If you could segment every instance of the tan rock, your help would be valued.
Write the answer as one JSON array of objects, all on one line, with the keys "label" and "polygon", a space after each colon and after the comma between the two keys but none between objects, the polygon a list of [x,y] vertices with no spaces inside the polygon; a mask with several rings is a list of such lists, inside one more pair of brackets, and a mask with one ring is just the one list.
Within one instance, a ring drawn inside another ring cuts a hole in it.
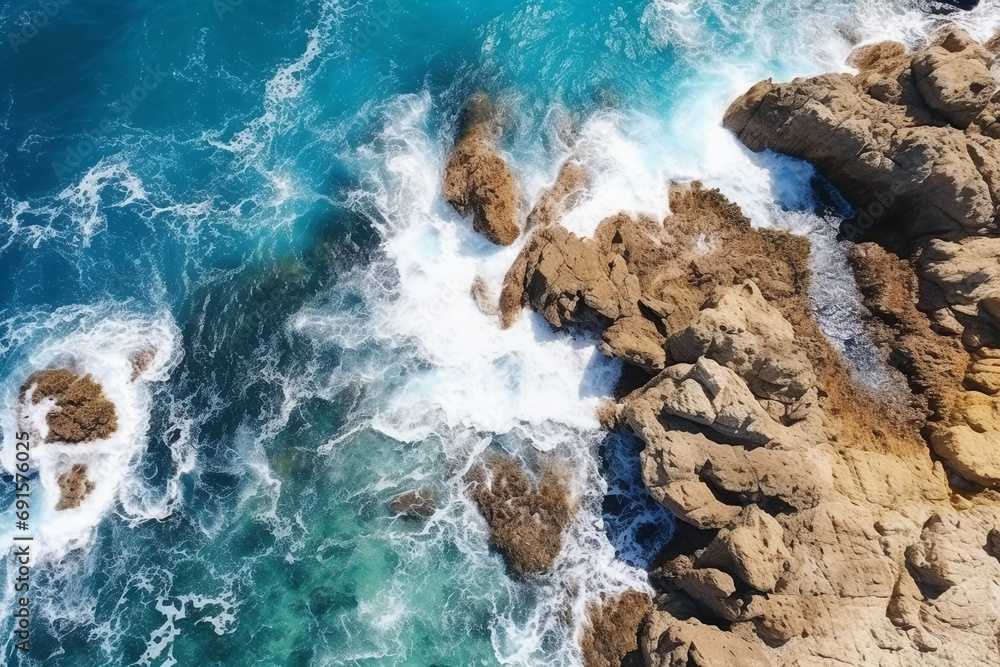
[{"label": "tan rock", "polygon": [[653,322],[640,315],[620,318],[605,331],[602,337],[601,350],[606,356],[618,358],[652,373],[663,370],[667,364],[666,339]]},{"label": "tan rock", "polygon": [[553,326],[559,328],[572,324],[587,326],[598,326],[611,323],[621,315],[634,309],[634,304],[628,304],[629,295],[620,293],[610,274],[610,265],[601,258],[598,247],[593,241],[577,237],[560,226],[553,225],[538,229],[531,237],[505,278],[501,306],[502,318],[512,320],[522,304],[528,303]]},{"label": "tan rock", "polygon": [[88,478],[88,469],[86,464],[77,463],[73,465],[71,470],[59,476],[57,483],[61,492],[59,500],[56,506],[57,511],[77,508],[96,487],[95,483]]},{"label": "tan rock", "polygon": [[[778,85],[766,80],[753,87],[728,109],[723,123],[754,151],[770,149],[810,161],[854,203],[861,213],[851,234],[888,231],[894,222],[907,225],[911,238],[929,234],[997,232],[996,209],[989,184],[969,150],[970,141],[960,129],[969,125],[998,87],[982,60],[983,50],[953,28],[909,59],[897,55],[873,59],[886,67],[879,69],[872,63],[858,75],[825,75]],[[941,127],[940,114],[947,116],[958,127]],[[859,55],[859,64],[867,64],[864,55]]]},{"label": "tan rock", "polygon": [[963,32],[954,28],[946,30],[928,47],[915,56],[912,63],[913,73],[918,90],[928,106],[942,114],[956,127],[965,130],[986,107],[998,86],[989,69],[994,58],[980,45]]},{"label": "tan rock", "polygon": [[584,163],[575,159],[571,159],[563,164],[554,183],[543,191],[527,219],[525,226],[525,232],[541,226],[559,223],[565,214],[575,206],[581,200],[590,184],[590,171]]},{"label": "tan rock", "polygon": [[996,432],[995,427],[986,432],[978,432],[966,423],[932,431],[930,442],[935,452],[944,459],[960,475],[966,479],[984,486],[1000,488],[1000,450],[997,446]]},{"label": "tan rock", "polygon": [[470,290],[470,295],[473,299],[477,307],[484,315],[492,317],[498,314],[498,306],[494,296],[485,280],[478,275],[474,280]]},{"label": "tan rock", "polygon": [[666,611],[652,614],[642,642],[643,653],[648,667],[769,667],[773,664],[766,654],[762,643],[749,641],[731,633],[695,620],[680,620]]},{"label": "tan rock", "polygon": [[800,400],[815,383],[815,375],[806,356],[796,343],[794,331],[778,310],[766,302],[754,281],[748,281],[727,291],[719,298],[708,302],[689,326],[670,339],[671,356],[676,362],[693,363],[705,356],[733,370],[744,379],[756,397],[788,403]]},{"label": "tan rock", "polygon": [[716,568],[731,573],[752,587],[763,592],[774,592],[790,556],[783,540],[783,529],[778,522],[754,505],[749,505],[727,527],[721,530],[706,550],[695,562],[697,568]]},{"label": "tan rock", "polygon": [[492,102],[481,92],[470,99],[464,114],[464,126],[447,165],[444,184],[444,196],[461,216],[473,215],[473,228],[494,243],[501,245],[511,245],[520,236],[520,189],[513,172],[500,154],[497,144],[501,131]]}]

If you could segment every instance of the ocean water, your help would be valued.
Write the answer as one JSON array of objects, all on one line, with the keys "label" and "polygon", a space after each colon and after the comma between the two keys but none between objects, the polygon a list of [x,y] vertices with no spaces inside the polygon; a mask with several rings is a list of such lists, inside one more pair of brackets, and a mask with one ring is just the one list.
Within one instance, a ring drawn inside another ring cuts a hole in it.
[{"label": "ocean water", "polygon": [[[503,147],[532,201],[574,150],[597,171],[590,193],[563,223],[581,235],[618,210],[667,215],[666,182],[697,177],[739,202],[757,225],[791,229],[814,240],[815,308],[827,334],[849,356],[860,379],[877,388],[891,385],[885,370],[865,354],[856,295],[835,232],[847,208],[819,195],[811,168],[778,155],[749,155],[718,125],[727,103],[757,80],[840,71],[853,44],[892,37],[915,45],[944,21],[957,21],[983,40],[1000,28],[1000,0],[985,0],[973,11],[941,15],[935,3],[898,0],[553,0],[468,3],[440,0],[309,1],[219,0],[7,0],[0,9],[5,38],[0,59],[0,464],[13,470],[19,386],[35,370],[64,364],[95,375],[118,408],[120,430],[107,442],[33,449],[31,651],[14,647],[13,482],[2,476],[0,630],[3,659],[9,665],[325,665],[577,665],[586,604],[629,588],[648,589],[645,567],[671,537],[672,521],[641,490],[635,437],[600,432],[594,410],[612,392],[621,369],[586,340],[554,332],[528,313],[508,332],[477,310],[468,293],[477,276],[495,292],[519,248],[492,247],[444,203],[440,190],[443,168],[463,102],[481,89],[498,99],[510,123]],[[531,466],[560,465],[569,475],[583,509],[569,529],[553,575],[515,579],[487,544],[487,528],[462,491],[463,472],[486,450],[502,450]],[[97,488],[79,509],[55,512],[58,470],[69,460],[87,462]],[[436,490],[438,511],[426,524],[393,518],[385,503],[394,493],[423,485]],[[131,354],[155,351],[151,365],[132,382]]]}]

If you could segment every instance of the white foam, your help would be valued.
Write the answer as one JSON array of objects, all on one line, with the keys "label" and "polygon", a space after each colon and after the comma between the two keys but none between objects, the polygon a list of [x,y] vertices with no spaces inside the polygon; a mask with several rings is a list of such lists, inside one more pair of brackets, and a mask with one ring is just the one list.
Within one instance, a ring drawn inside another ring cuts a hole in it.
[{"label": "white foam", "polygon": [[[102,160],[88,170],[78,183],[68,186],[58,196],[68,205],[65,211],[78,224],[82,246],[88,246],[92,237],[102,229],[107,222],[101,208],[124,207],[147,199],[147,195],[139,178],[131,172],[127,162],[110,160]],[[106,188],[114,188],[123,191],[124,197],[114,202],[105,202],[102,193]]]},{"label": "white foam", "polygon": [[[193,468],[194,456],[190,446],[190,425],[185,411],[174,405],[172,425],[178,436],[170,445],[175,470],[163,493],[151,493],[134,473],[147,438],[154,383],[163,383],[180,358],[179,331],[166,313],[152,318],[111,315],[89,307],[62,308],[34,326],[37,330],[53,329],[61,332],[42,339],[20,375],[22,382],[32,371],[50,368],[67,368],[78,374],[90,374],[102,386],[104,394],[115,405],[118,428],[108,439],[76,444],[44,442],[49,430],[45,418],[52,402],[26,407],[19,402],[18,382],[8,389],[0,416],[4,437],[0,461],[7,471],[15,471],[15,433],[20,430],[31,432],[31,462],[39,477],[32,481],[31,531],[40,555],[58,559],[71,550],[87,546],[99,522],[120,503],[125,517],[136,522],[167,517],[180,492],[178,477]],[[55,511],[60,495],[57,478],[70,470],[75,463],[87,464],[89,478],[96,486],[78,508]],[[148,350],[154,353],[148,367],[134,379],[131,357]],[[64,334],[66,323],[76,324]]]},{"label": "white foam", "polygon": [[[308,308],[291,320],[292,330],[357,350],[372,342],[401,351],[408,349],[421,368],[404,373],[400,381],[388,386],[370,425],[392,438],[428,449],[414,458],[452,470],[448,506],[439,509],[422,534],[447,539],[468,555],[473,567],[496,567],[495,557],[487,556],[488,535],[481,517],[465,495],[461,476],[496,436],[503,437],[507,451],[531,461],[531,451],[550,452],[567,472],[573,491],[585,506],[569,530],[554,574],[535,583],[543,589],[526,622],[516,612],[498,613],[493,633],[497,658],[504,664],[572,664],[579,661],[578,643],[587,604],[599,596],[647,586],[644,573],[617,560],[603,529],[599,505],[605,489],[595,454],[602,435],[596,419],[596,406],[610,393],[621,369],[619,363],[602,356],[594,340],[554,332],[538,315],[528,312],[509,330],[500,330],[496,317],[480,313],[469,293],[474,280],[481,276],[495,296],[520,247],[500,248],[489,243],[444,203],[440,192],[445,153],[426,127],[432,102],[427,94],[396,97],[387,111],[385,127],[377,141],[361,151],[358,171],[369,175],[364,187],[352,195],[351,204],[377,221],[383,235],[387,263],[399,280],[373,279],[361,321],[338,309]],[[599,183],[585,205],[591,213],[579,216],[581,230],[611,211],[611,201],[623,186],[640,193],[625,168],[636,154],[623,135],[618,119],[602,116],[584,131],[586,150],[598,151]],[[385,604],[365,602],[360,612],[385,635],[402,637],[407,615],[385,615]],[[664,207],[664,193],[658,187],[655,196],[629,199],[640,209]],[[527,166],[524,171],[551,173],[557,164]],[[560,611],[572,608],[574,623],[564,625]],[[371,275],[385,274],[387,267],[377,262]],[[631,174],[652,181],[637,165]],[[330,442],[323,450],[333,452],[341,444]],[[410,544],[407,549],[427,549],[427,544]],[[517,595],[514,588],[496,595]]]}]

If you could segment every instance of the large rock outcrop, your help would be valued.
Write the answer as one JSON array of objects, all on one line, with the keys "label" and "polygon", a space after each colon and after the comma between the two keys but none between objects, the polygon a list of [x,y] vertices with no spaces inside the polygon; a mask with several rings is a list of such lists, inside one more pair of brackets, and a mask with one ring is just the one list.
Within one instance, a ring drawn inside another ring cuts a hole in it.
[{"label": "large rock outcrop", "polygon": [[493,102],[485,95],[479,92],[470,99],[463,115],[461,132],[447,164],[444,183],[444,196],[462,217],[473,215],[473,228],[494,243],[501,245],[511,245],[520,236],[520,193],[518,183],[511,169],[499,152],[498,144],[501,134],[501,128]]},{"label": "large rock outcrop", "polygon": [[[774,149],[809,160],[860,209],[853,229],[878,241],[854,246],[849,257],[867,308],[869,333],[888,364],[899,370],[908,382],[908,396],[886,396],[861,387],[816,324],[810,301],[809,244],[785,233],[754,229],[736,205],[698,183],[670,186],[671,215],[663,221],[621,214],[602,221],[591,239],[574,236],[557,221],[572,201],[557,184],[505,280],[498,310],[502,326],[509,326],[524,306],[537,311],[553,327],[599,331],[602,351],[635,367],[621,399],[601,407],[603,424],[633,430],[646,444],[640,455],[642,477],[653,498],[679,517],[678,536],[650,572],[657,594],[650,609],[639,593],[591,607],[581,646],[589,664],[615,664],[631,651],[630,629],[639,616],[637,645],[647,665],[1000,665],[1000,462],[995,455],[1000,416],[995,368],[1000,348],[996,204],[1000,202],[996,84],[985,80],[994,56],[958,31],[948,30],[915,54],[892,42],[866,47],[851,56],[860,73],[757,85],[731,107],[725,121],[752,150]],[[520,573],[552,568],[572,506],[564,500],[539,509],[540,496],[556,497],[512,462],[488,460],[469,473],[470,494],[491,526],[492,540]]]},{"label": "large rock outcrop", "polygon": [[[917,308],[919,282],[905,262],[868,243],[852,254],[867,302],[883,330],[872,329],[874,339],[902,350],[892,362],[903,371],[914,365],[914,395],[903,412],[857,385],[812,318],[809,298],[808,245],[788,235],[754,230],[734,205],[695,184],[671,188],[673,215],[662,223],[620,215],[603,221],[592,239],[578,238],[554,223],[535,229],[504,285],[517,311],[524,303],[542,314],[552,326],[603,328],[601,349],[653,375],[616,406],[605,406],[607,424],[624,423],[645,441],[640,467],[649,493],[688,526],[652,574],[660,595],[640,627],[640,647],[647,665],[886,664],[979,664],[1000,658],[996,644],[975,640],[1000,624],[1000,610],[988,611],[1000,582],[1000,563],[985,550],[1000,520],[996,493],[957,497],[923,437],[927,420],[956,396],[940,389],[935,372],[961,383],[969,355],[958,340],[933,331],[938,325]],[[597,665],[608,662],[592,625],[582,641]],[[942,336],[953,345],[939,348],[927,343],[927,335]],[[967,282],[942,273],[940,279]],[[979,410],[980,422],[993,417]]]},{"label": "large rock outcrop", "polygon": [[753,151],[770,149],[810,161],[858,207],[860,214],[851,231],[858,235],[868,232],[912,240],[935,234],[997,234],[997,208],[1000,179],[998,167],[1000,127],[996,120],[998,83],[989,70],[995,56],[959,30],[949,27],[924,49],[910,55],[899,44],[869,47],[853,61],[861,68],[858,75],[833,74],[779,84],[767,80],[756,85],[729,108],[723,122]]},{"label": "large rock outcrop", "polygon": [[114,433],[118,427],[115,405],[105,397],[101,385],[95,381],[91,375],[80,376],[67,369],[52,369],[37,372],[28,377],[21,388],[21,401],[37,405],[49,400],[53,403],[46,415],[48,430],[45,442],[79,443],[105,439]]},{"label": "large rock outcrop", "polygon": [[991,71],[996,54],[956,28],[947,28],[924,47],[910,54],[901,44],[885,43],[860,48],[852,57],[858,75],[828,75],[781,84],[761,82],[729,108],[724,123],[752,150],[772,149],[811,161],[859,209],[857,219],[844,226],[848,235],[869,237],[902,258],[901,262],[865,243],[851,251],[851,261],[872,315],[871,322],[886,359],[902,371],[912,386],[914,407],[931,419],[924,429],[931,447],[954,471],[977,486],[1000,487],[994,443],[1000,439],[1000,249],[997,208],[1000,203],[1000,84]]}]

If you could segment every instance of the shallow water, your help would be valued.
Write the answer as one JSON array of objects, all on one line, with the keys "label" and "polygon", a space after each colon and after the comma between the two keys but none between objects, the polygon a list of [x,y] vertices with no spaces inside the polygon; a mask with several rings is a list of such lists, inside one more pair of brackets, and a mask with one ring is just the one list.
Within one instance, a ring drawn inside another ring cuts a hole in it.
[{"label": "shallow water", "polygon": [[[643,568],[671,535],[671,519],[641,492],[634,439],[600,432],[593,410],[613,390],[620,368],[586,340],[552,332],[536,315],[503,332],[467,296],[477,275],[495,291],[519,249],[492,247],[444,204],[439,191],[443,166],[463,101],[480,88],[497,97],[511,117],[504,146],[532,200],[571,150],[562,138],[567,125],[598,176],[586,200],[564,220],[576,233],[590,233],[603,216],[623,210],[666,215],[666,181],[698,177],[740,203],[756,225],[788,228],[813,238],[817,286],[813,299],[825,332],[848,353],[861,379],[882,388],[886,374],[858,343],[857,298],[833,232],[846,211],[821,209],[811,168],[779,156],[746,154],[718,124],[727,103],[755,81],[840,70],[853,43],[892,37],[916,44],[944,17],[926,12],[928,3],[896,1],[504,1],[474,4],[424,0],[266,3],[255,0],[62,1],[42,26],[37,3],[17,0],[0,9],[5,32],[0,191],[0,419],[3,466],[12,469],[18,388],[30,371],[70,363],[98,378],[119,408],[121,428],[109,444],[37,448],[32,518],[35,544],[32,652],[14,650],[10,613],[0,616],[4,656],[10,665],[575,665],[585,605],[602,594],[648,586]],[[486,448],[501,449],[533,466],[560,464],[583,503],[552,576],[514,580],[487,544],[486,526],[462,492],[461,476]],[[66,456],[88,461],[99,489],[80,509],[56,513],[55,471]],[[433,486],[440,510],[426,525],[392,518],[384,502],[400,490]],[[986,0],[973,12],[948,16],[984,39],[1000,27],[1000,1]],[[156,348],[155,363],[133,384],[129,354]],[[10,509],[0,519],[0,549],[11,545],[15,519]],[[14,571],[7,558],[1,608],[12,609]],[[14,500],[7,477],[0,486],[5,508]]]}]

